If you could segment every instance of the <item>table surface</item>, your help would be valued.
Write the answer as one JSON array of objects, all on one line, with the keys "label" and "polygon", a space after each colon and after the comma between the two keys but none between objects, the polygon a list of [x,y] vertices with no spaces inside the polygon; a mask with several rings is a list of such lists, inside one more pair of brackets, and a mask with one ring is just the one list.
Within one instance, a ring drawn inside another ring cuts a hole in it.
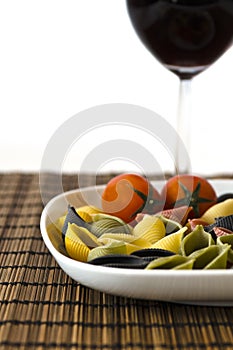
[{"label": "table surface", "polygon": [[[162,302],[131,299],[109,295],[84,287],[67,276],[59,267],[47,249],[41,237],[39,225],[40,217],[43,206],[41,199],[38,174],[10,173],[1,173],[0,178],[0,327],[0,349],[83,349],[87,350],[130,349],[182,350],[191,349],[232,349],[233,343],[233,307],[223,307],[192,306]],[[64,190],[77,188],[77,175],[64,175],[63,180]],[[112,175],[96,177],[97,184],[106,183]],[[86,176],[86,185],[93,183],[93,176]]]}]

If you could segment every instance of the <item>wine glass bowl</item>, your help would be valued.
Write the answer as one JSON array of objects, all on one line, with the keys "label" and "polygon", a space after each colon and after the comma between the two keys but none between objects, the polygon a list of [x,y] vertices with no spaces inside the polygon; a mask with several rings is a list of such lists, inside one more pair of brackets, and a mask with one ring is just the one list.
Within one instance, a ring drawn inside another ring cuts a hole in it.
[{"label": "wine glass bowl", "polygon": [[177,140],[176,163],[176,168],[178,172],[189,172],[187,164],[184,164],[182,158],[182,146],[179,140],[182,139],[189,153],[189,142],[190,138],[189,129],[189,122],[191,111],[190,95],[191,89],[191,81],[193,77],[202,72],[215,62],[233,43],[233,0],[127,0],[127,5],[128,13],[135,31],[143,43],[156,59],[165,67],[178,76],[180,80],[180,91],[177,117],[177,129],[179,136]]},{"label": "wine glass bowl", "polygon": [[167,68],[176,74],[182,79],[189,79],[201,72],[212,64],[231,46],[233,39],[233,0],[131,0],[127,0],[127,4],[128,12],[135,30],[144,44],[155,57]]}]

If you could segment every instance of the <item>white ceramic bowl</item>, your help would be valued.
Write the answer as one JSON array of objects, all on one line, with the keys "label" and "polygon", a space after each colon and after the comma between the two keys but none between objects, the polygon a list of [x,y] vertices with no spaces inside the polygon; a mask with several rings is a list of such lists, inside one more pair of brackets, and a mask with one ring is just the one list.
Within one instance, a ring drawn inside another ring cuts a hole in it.
[{"label": "white ceramic bowl", "polygon": [[[86,199],[89,204],[100,206],[100,194],[105,186],[96,186],[67,192],[54,197],[45,207],[42,213],[40,225],[43,239],[47,247],[62,269],[73,279],[88,287],[112,294],[129,297],[196,304],[233,306],[233,269],[225,270],[145,270],[114,268],[93,265],[76,261],[60,253],[54,246],[48,236],[47,227],[50,222],[53,222],[66,212],[68,203],[77,207],[83,205]],[[218,195],[227,192],[233,192],[233,180],[216,180],[212,182]],[[155,182],[156,189],[161,187],[161,183]]]}]

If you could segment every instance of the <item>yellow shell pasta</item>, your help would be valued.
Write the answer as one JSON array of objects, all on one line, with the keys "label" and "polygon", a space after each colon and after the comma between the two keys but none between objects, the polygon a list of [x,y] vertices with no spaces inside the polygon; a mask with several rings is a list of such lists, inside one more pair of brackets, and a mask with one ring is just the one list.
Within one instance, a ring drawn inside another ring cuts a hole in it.
[{"label": "yellow shell pasta", "polygon": [[162,215],[156,215],[156,217],[160,218],[163,222],[165,226],[165,228],[166,234],[170,234],[175,232],[182,228],[182,225],[178,222],[171,219],[167,218]]},{"label": "yellow shell pasta", "polygon": [[[74,259],[79,261],[86,262],[87,260],[88,255],[91,249],[87,246],[79,236],[78,233],[80,229],[77,225],[68,223],[68,226],[65,237],[65,247],[67,252],[70,257]],[[82,228],[82,229],[87,230],[83,228]]]},{"label": "yellow shell pasta", "polygon": [[209,208],[203,215],[200,219],[201,220],[208,223],[208,224],[212,224],[215,222],[215,218],[231,215],[233,214],[233,199],[228,199],[224,201],[216,204]]},{"label": "yellow shell pasta", "polygon": [[59,231],[61,232],[62,230],[62,228],[64,224],[66,218],[66,214],[64,215],[59,218],[57,219],[59,220],[56,220],[55,224]]},{"label": "yellow shell pasta", "polygon": [[87,206],[81,206],[83,207],[76,208],[76,211],[84,221],[89,222],[93,221],[92,220],[92,214],[95,214],[102,213],[101,209],[98,208],[94,206],[90,206],[86,205]]},{"label": "yellow shell pasta", "polygon": [[134,235],[149,242],[150,244],[154,244],[155,243],[164,237],[166,232],[165,227],[165,226],[162,220],[154,216],[147,215],[134,227],[133,231],[133,235]]},{"label": "yellow shell pasta", "polygon": [[168,250],[173,252],[177,254],[179,252],[181,244],[184,234],[187,229],[187,227],[183,227],[178,231],[172,234],[166,236],[151,246],[151,248],[158,248]]},{"label": "yellow shell pasta", "polygon": [[63,240],[61,231],[58,228],[57,223],[55,224],[52,223],[48,225],[47,228],[48,235],[54,247],[61,253],[67,256],[67,253],[65,249]]}]

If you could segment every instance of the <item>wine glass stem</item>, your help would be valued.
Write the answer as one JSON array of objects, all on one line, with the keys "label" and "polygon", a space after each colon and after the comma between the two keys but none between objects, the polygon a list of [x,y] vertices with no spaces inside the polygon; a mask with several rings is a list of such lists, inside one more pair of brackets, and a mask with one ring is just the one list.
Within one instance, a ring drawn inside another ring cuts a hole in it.
[{"label": "wine glass stem", "polygon": [[177,123],[178,139],[176,145],[176,167],[178,173],[190,173],[191,170],[190,167],[189,157],[186,156],[186,154],[190,155],[190,131],[191,109],[191,79],[180,79],[179,96],[177,116]]}]

